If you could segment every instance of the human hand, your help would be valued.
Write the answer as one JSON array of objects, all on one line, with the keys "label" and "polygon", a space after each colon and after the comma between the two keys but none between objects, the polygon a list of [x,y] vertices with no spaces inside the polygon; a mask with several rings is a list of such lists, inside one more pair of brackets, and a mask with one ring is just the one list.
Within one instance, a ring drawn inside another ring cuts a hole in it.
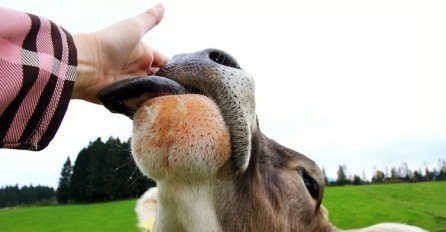
[{"label": "human hand", "polygon": [[160,3],[154,7],[136,16],[114,24],[102,30],[93,33],[73,35],[78,55],[78,62],[77,75],[73,90],[72,99],[80,99],[99,104],[98,93],[106,86],[125,77],[132,76],[137,76],[152,75],[168,61],[168,58],[148,46],[141,41],[142,37],[162,20],[164,13],[164,8]]}]

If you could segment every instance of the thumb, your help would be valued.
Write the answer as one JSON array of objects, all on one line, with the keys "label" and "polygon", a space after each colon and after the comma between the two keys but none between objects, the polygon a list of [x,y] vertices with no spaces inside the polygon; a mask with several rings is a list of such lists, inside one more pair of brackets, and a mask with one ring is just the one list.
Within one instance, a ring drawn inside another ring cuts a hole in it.
[{"label": "thumb", "polygon": [[146,33],[159,24],[162,19],[164,15],[164,6],[160,3],[146,11],[134,17],[134,20],[138,22],[138,25],[142,31],[140,31],[144,34]]}]

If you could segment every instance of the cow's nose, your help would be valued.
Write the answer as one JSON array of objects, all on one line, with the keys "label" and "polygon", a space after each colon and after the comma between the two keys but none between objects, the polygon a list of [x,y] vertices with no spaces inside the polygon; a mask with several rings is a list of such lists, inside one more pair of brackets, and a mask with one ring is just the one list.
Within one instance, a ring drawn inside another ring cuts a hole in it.
[{"label": "cow's nose", "polygon": [[238,69],[242,69],[241,68],[237,62],[232,56],[225,52],[217,49],[208,49],[203,51],[205,54],[207,53],[208,58],[218,64],[234,68]]},{"label": "cow's nose", "polygon": [[236,59],[227,53],[223,51],[216,49],[206,49],[201,51],[192,53],[180,54],[174,56],[171,61],[158,71],[157,75],[164,76],[182,76],[182,74],[192,74],[192,75],[200,73],[206,70],[222,69],[221,70],[235,69],[242,70]]},{"label": "cow's nose", "polygon": [[229,54],[220,50],[214,49],[208,49],[193,53],[175,55],[166,65],[157,72],[157,75],[173,80],[184,86],[189,92],[202,94],[212,99],[218,106],[230,132],[232,144],[232,163],[235,170],[242,171],[246,170],[250,155],[252,133],[256,126],[254,87],[254,82],[251,76],[241,68],[237,61]]}]

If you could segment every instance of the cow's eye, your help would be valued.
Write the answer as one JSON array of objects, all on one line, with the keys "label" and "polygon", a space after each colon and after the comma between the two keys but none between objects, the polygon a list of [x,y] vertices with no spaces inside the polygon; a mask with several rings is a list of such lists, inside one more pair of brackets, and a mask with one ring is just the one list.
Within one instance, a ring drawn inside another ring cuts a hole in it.
[{"label": "cow's eye", "polygon": [[313,199],[318,200],[319,198],[319,187],[317,182],[309,175],[308,174],[305,169],[302,168],[300,171],[306,188],[310,194],[313,198]]}]

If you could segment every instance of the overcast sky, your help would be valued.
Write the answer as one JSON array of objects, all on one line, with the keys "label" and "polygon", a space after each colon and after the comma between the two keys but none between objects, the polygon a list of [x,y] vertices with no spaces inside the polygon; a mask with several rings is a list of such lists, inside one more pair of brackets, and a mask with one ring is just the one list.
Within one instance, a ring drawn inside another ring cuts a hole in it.
[{"label": "overcast sky", "polygon": [[[268,1],[212,0],[165,1],[166,13],[162,23],[144,38],[149,45],[170,56],[180,53],[196,51],[211,47],[227,51],[237,59],[242,67],[252,74],[256,82],[257,112],[262,132],[280,143],[304,154],[317,162],[332,177],[336,177],[337,166],[345,164],[351,174],[366,174],[369,179],[375,170],[399,166],[406,161],[411,169],[437,166],[437,159],[446,159],[446,1],[373,0],[323,1],[272,0]],[[100,106],[80,101],[72,101],[56,137],[45,150],[38,152],[0,150],[0,186],[18,183],[19,185],[38,184],[56,186],[62,166],[68,156],[74,161],[80,150],[98,137],[105,139],[113,135],[127,140],[131,135],[131,121],[124,116],[111,114]],[[72,33],[92,32],[117,21],[137,14],[158,2],[154,1],[80,0],[75,1],[59,0],[0,0],[0,6],[13,8],[49,18]]]}]

